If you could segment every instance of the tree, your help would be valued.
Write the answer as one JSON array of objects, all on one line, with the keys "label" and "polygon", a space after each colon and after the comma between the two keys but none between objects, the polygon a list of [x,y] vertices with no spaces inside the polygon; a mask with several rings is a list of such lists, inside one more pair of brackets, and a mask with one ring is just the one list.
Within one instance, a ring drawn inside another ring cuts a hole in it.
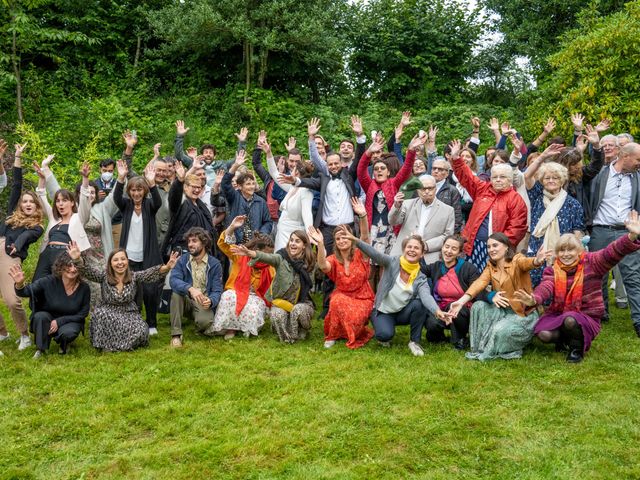
[{"label": "tree", "polygon": [[603,118],[613,119],[613,131],[625,131],[636,135],[640,134],[640,0],[636,0],[628,3],[623,11],[606,16],[597,16],[586,10],[579,18],[579,27],[566,33],[562,38],[559,51],[547,59],[552,69],[548,79],[540,85],[536,96],[538,100],[532,103],[528,111],[529,123],[540,123],[549,115],[555,116],[568,134],[571,130],[569,115],[573,112],[582,112],[591,123]]},{"label": "tree", "polygon": [[[570,29],[574,28],[577,14],[585,7],[585,2],[581,0],[483,0],[482,5],[488,10],[498,15],[497,25],[499,30],[504,36],[504,41],[500,44],[504,59],[511,58],[516,55],[527,56],[531,62],[538,80],[542,79],[549,69],[547,57],[558,49],[559,44],[558,39],[561,35]],[[592,13],[598,9],[603,15],[620,10],[624,6],[625,0],[592,0],[591,4],[587,6],[587,10]]]},{"label": "tree", "polygon": [[454,95],[461,90],[465,83],[465,77],[469,71],[469,60],[482,28],[477,12],[468,12],[465,6],[454,2],[422,0],[373,0],[358,7],[351,38],[349,66],[355,89],[366,95],[371,95],[382,100],[402,101],[417,104],[437,100],[446,95]]},{"label": "tree", "polygon": [[22,72],[25,65],[29,65],[39,57],[45,57],[57,63],[61,60],[57,52],[58,47],[68,42],[76,44],[85,43],[92,44],[95,40],[82,33],[54,27],[49,24],[40,16],[33,13],[43,7],[51,8],[55,1],[51,0],[2,0],[0,4],[5,8],[0,15],[1,25],[0,30],[0,64],[10,64],[10,70],[3,70],[0,74],[3,79],[15,83],[15,94],[17,115],[20,122],[24,122],[24,115],[22,102],[23,90]]}]

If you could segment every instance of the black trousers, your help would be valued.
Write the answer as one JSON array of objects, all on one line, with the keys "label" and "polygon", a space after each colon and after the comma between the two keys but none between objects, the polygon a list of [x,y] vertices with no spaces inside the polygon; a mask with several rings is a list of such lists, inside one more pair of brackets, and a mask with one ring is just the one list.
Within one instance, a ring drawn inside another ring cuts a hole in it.
[{"label": "black trousers", "polygon": [[[150,329],[157,327],[157,313],[161,294],[162,284],[158,282],[151,282],[142,284],[142,289],[138,289],[136,293],[136,302],[140,310],[141,310],[143,302],[146,312],[146,321]],[[142,271],[145,269],[142,262],[135,262],[130,260],[129,264],[132,271]]]},{"label": "black trousers", "polygon": [[385,313],[374,310],[372,318],[376,339],[382,342],[390,341],[395,335],[395,327],[398,325],[410,325],[410,340],[416,343],[421,343],[422,330],[428,311],[423,305],[419,298],[413,298],[401,311],[394,313]]},{"label": "black trousers", "polygon": [[53,265],[58,256],[65,251],[66,251],[67,247],[63,245],[48,245],[43,252],[39,255],[36,267],[32,280],[33,281],[37,280],[51,274]]},{"label": "black trousers", "polygon": [[59,326],[57,331],[49,336],[49,330],[54,319],[50,313],[42,311],[33,312],[31,319],[30,330],[34,335],[37,349],[43,351],[47,351],[50,346],[51,339],[55,340],[62,348],[65,352],[68,344],[75,340],[83,329],[83,324],[74,322],[70,322],[63,325]]},{"label": "black trousers", "polygon": [[426,339],[431,342],[435,342],[444,341],[446,338],[444,334],[444,329],[450,329],[451,333],[451,342],[455,343],[465,338],[468,334],[470,321],[470,308],[466,307],[462,307],[458,315],[448,327],[444,322],[436,318],[433,314],[429,314],[426,321]]}]

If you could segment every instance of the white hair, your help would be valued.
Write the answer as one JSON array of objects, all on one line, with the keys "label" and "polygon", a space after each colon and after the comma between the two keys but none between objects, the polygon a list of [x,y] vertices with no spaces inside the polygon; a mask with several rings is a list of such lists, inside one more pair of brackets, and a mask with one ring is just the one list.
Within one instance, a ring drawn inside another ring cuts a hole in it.
[{"label": "white hair", "polygon": [[615,146],[619,146],[618,137],[618,136],[612,134],[608,134],[608,135],[603,136],[600,141],[602,143],[606,141],[604,140],[613,140],[615,144]]},{"label": "white hair", "polygon": [[437,183],[435,179],[432,175],[427,174],[423,174],[418,177],[420,181],[424,184],[425,181],[431,181],[435,184]]},{"label": "white hair", "polygon": [[491,170],[491,174],[500,172],[501,171],[506,174],[512,179],[513,175],[512,176],[513,170],[513,169],[511,165],[507,163],[502,163],[504,164],[497,164],[492,166]]}]

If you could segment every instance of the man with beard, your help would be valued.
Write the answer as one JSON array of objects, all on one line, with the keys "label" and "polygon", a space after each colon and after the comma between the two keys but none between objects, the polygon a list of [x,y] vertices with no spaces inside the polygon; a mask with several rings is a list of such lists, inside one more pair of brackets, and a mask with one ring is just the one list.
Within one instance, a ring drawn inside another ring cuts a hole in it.
[{"label": "man with beard", "polygon": [[221,264],[214,256],[208,254],[212,246],[212,239],[209,233],[200,227],[192,227],[183,235],[189,251],[180,257],[170,276],[170,285],[173,291],[170,308],[171,333],[172,337],[170,345],[174,347],[182,347],[182,318],[185,313],[193,319],[197,332],[210,336],[214,335],[213,328],[214,312],[219,302],[223,289]]}]

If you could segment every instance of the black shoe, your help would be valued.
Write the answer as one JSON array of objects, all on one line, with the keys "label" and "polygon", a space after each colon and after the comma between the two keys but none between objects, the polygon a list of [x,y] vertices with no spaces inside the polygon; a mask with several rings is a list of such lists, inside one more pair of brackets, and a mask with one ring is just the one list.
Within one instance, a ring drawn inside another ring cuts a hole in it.
[{"label": "black shoe", "polygon": [[570,363],[578,363],[582,361],[583,359],[583,353],[581,350],[577,349],[572,349],[569,353],[566,358],[566,361]]},{"label": "black shoe", "polygon": [[466,350],[469,348],[469,344],[468,339],[464,338],[462,339],[452,343],[454,349],[462,351]]},{"label": "black shoe", "polygon": [[640,337],[640,324],[635,324],[634,327],[635,331],[637,336]]},{"label": "black shoe", "polygon": [[561,340],[555,343],[555,351],[558,352],[568,352],[569,350],[569,348],[567,344],[562,340]]},{"label": "black shoe", "polygon": [[607,312],[601,319],[601,323],[608,323],[610,319],[609,320],[609,316]]}]

